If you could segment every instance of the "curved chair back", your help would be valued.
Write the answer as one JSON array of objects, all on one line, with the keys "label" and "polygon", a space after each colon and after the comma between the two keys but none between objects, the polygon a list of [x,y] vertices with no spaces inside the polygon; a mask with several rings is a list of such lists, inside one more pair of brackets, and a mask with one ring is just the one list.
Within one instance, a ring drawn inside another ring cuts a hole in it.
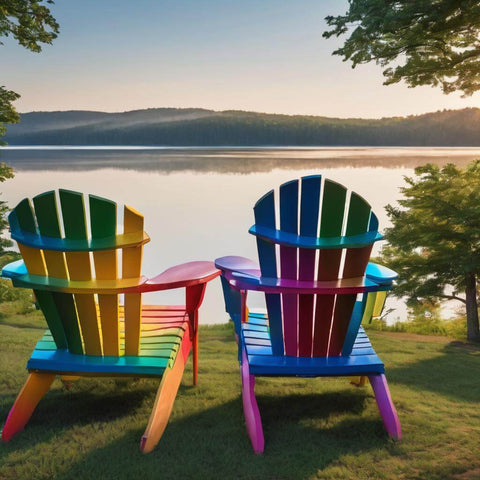
[{"label": "curved chair back", "polygon": [[[114,202],[92,195],[88,195],[88,216],[86,212],[86,200],[81,193],[65,190],[45,192],[32,199],[23,199],[9,215],[9,220],[12,238],[17,241],[25,266],[20,265],[17,274],[11,277],[14,285],[33,289],[38,303],[44,314],[57,349],[68,349],[70,353],[107,356],[138,355],[141,311],[141,294],[135,292],[135,287],[141,283],[141,266],[143,245],[150,240],[143,230],[144,221],[143,216],[128,206],[124,206],[123,233],[117,233],[117,206]],[[130,293],[125,294],[124,306],[119,306],[117,291],[126,287]],[[119,274],[119,259],[122,269]]]},{"label": "curved chair back", "polygon": [[[360,196],[337,183],[317,175],[312,175],[280,185],[277,208],[273,189],[262,197],[254,206],[255,224],[249,231],[256,236],[261,275],[265,277],[297,280],[306,282],[319,281],[333,281],[361,277],[365,274],[373,243],[383,237],[378,232],[378,221],[369,204]],[[277,294],[267,293],[266,298],[273,354],[305,357],[349,354],[367,307],[367,293],[357,302],[357,294]]]}]

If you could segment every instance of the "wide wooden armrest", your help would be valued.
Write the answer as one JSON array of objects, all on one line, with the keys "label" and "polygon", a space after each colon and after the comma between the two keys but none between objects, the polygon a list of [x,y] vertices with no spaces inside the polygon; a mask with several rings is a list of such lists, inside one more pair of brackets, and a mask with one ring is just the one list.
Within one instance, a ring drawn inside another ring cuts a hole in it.
[{"label": "wide wooden armrest", "polygon": [[364,276],[352,278],[329,281],[305,281],[289,279],[263,277],[250,274],[238,273],[234,272],[225,275],[231,286],[239,290],[248,290],[261,291],[267,293],[315,294],[356,294],[390,289],[388,285],[380,285]]},{"label": "wide wooden armrest", "polygon": [[10,263],[6,265],[2,268],[1,275],[4,278],[12,278],[28,274],[28,272],[23,260],[21,259]]},{"label": "wide wooden armrest", "polygon": [[71,293],[90,294],[94,293],[111,294],[157,291],[182,287],[189,287],[207,282],[220,275],[220,271],[214,266],[213,262],[205,261],[190,262],[167,269],[159,275],[151,279],[143,277],[128,279],[104,280],[90,279],[92,280],[79,281],[29,274],[24,264],[23,259],[9,264],[2,269],[2,277],[10,278],[15,286],[40,290],[46,290],[65,293]]},{"label": "wide wooden armrest", "polygon": [[221,274],[212,261],[194,261],[172,267],[168,269],[144,283],[141,287],[141,292],[157,291],[184,287],[188,287],[208,282]]},{"label": "wide wooden armrest", "polygon": [[260,269],[258,263],[254,261],[244,257],[238,256],[225,256],[215,260],[215,266],[223,272],[225,273],[230,272],[235,272],[247,274],[251,274],[255,276],[260,276]]},{"label": "wide wooden armrest", "polygon": [[396,272],[384,266],[378,264],[372,263],[368,263],[365,274],[368,279],[372,280],[377,283],[382,284],[390,284],[399,276]]},{"label": "wide wooden armrest", "polygon": [[382,235],[376,231],[371,231],[356,235],[332,237],[318,237],[301,235],[274,229],[259,225],[253,225],[248,232],[266,241],[275,244],[299,248],[316,249],[360,248],[366,246],[371,245],[375,242],[383,239]]}]

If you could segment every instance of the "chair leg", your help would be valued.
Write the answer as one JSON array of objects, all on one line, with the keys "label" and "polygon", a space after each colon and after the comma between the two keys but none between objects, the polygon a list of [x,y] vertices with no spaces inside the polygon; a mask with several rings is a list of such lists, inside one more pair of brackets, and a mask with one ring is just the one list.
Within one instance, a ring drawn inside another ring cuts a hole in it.
[{"label": "chair leg", "polygon": [[178,353],[173,367],[167,367],[163,375],[156,397],[151,415],[145,431],[140,442],[140,450],[144,453],[149,453],[154,449],[161,437],[167,425],[173,406],[174,401],[183,375],[186,360],[181,349]]},{"label": "chair leg", "polygon": [[400,440],[401,438],[401,427],[396,410],[391,397],[386,378],[384,374],[377,375],[369,375],[368,377],[375,395],[376,401],[387,432],[393,439]]},{"label": "chair leg", "polygon": [[194,335],[193,340],[192,346],[193,368],[193,385],[197,385],[198,379],[198,356],[199,340],[198,335],[199,337],[198,327],[197,330]]},{"label": "chair leg", "polygon": [[365,386],[367,379],[367,377],[365,376],[357,376],[355,377],[350,377],[350,382],[351,384],[356,386],[357,387],[361,387]]},{"label": "chair leg", "polygon": [[242,396],[245,420],[248,434],[249,435],[254,452],[258,454],[264,452],[264,438],[260,414],[254,391],[255,379],[254,375],[250,375],[247,357],[244,349],[242,355],[241,375],[242,381]]},{"label": "chair leg", "polygon": [[36,406],[49,389],[55,377],[55,374],[34,373],[30,373],[23,387],[17,397],[14,404],[11,409],[8,416],[2,432],[2,441],[7,442],[17,433],[23,429],[29,420]]}]

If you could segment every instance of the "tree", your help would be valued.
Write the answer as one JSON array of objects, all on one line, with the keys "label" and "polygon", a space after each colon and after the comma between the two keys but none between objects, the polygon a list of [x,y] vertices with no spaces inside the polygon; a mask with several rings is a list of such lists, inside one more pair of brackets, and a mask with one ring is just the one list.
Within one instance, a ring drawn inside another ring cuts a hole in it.
[{"label": "tree", "polygon": [[463,169],[450,163],[442,168],[429,164],[415,168],[415,177],[404,177],[408,185],[401,189],[404,197],[399,202],[400,208],[388,204],[386,209],[393,226],[387,229],[385,235],[388,245],[383,248],[382,253],[383,261],[399,273],[399,279],[393,293],[398,297],[407,296],[410,305],[426,301],[434,302],[440,299],[450,299],[458,301],[465,305],[467,320],[467,336],[469,340],[480,341],[477,294],[477,288],[480,271],[480,160],[476,160]]},{"label": "tree", "polygon": [[[57,36],[59,30],[59,26],[50,12],[49,8],[42,3],[53,4],[53,0],[8,0],[0,0],[0,38],[11,36],[22,46],[33,52],[40,52],[42,43],[51,43]],[[19,98],[18,94],[10,90],[7,90],[4,86],[0,86],[0,137],[4,135],[6,130],[5,123],[15,123],[19,121],[19,116],[12,104],[12,102]],[[0,46],[4,43],[0,41]]]},{"label": "tree", "polygon": [[341,56],[345,61],[352,60],[352,67],[373,61],[383,67],[391,65],[382,72],[386,79],[385,86],[404,80],[409,87],[423,85],[440,86],[445,94],[460,90],[466,97],[480,89],[480,2],[475,0],[349,0],[349,9],[343,16],[326,16],[326,22],[332,29],[323,33],[325,38],[350,34],[343,46],[332,53]]}]

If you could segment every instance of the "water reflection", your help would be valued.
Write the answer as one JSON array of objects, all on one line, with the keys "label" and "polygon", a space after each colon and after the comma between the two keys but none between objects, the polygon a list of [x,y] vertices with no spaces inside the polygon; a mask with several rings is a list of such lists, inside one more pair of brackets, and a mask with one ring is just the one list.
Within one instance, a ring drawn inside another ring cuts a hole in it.
[{"label": "water reflection", "polygon": [[193,171],[201,173],[221,173],[248,174],[271,171],[275,169],[290,170],[302,170],[347,167],[361,168],[368,167],[399,168],[413,168],[428,162],[442,165],[448,162],[464,165],[473,159],[480,158],[480,148],[430,148],[398,147],[382,148],[348,147],[302,148],[294,147],[286,149],[264,148],[194,148],[188,149],[143,147],[7,147],[0,149],[1,159],[10,164],[17,170],[50,170],[63,171],[112,168],[157,172],[167,174],[172,172]]},{"label": "water reflection", "polygon": [[[146,229],[153,241],[145,247],[144,274],[151,277],[175,264],[193,260],[206,260],[233,254],[256,258],[255,240],[247,232],[253,221],[252,209],[255,202],[266,191],[294,178],[315,173],[320,174],[347,186],[367,199],[378,216],[382,229],[389,225],[383,206],[398,200],[404,175],[412,175],[414,167],[429,161],[441,164],[452,162],[462,166],[472,159],[480,157],[480,149],[357,148],[293,149],[91,149],[29,149],[11,148],[1,150],[1,160],[10,163],[16,170],[16,177],[2,184],[3,199],[13,206],[23,198],[53,189],[64,188],[99,195],[134,207],[145,215]],[[215,281],[207,291],[201,321],[205,323],[218,323],[226,321],[219,281]],[[183,290],[167,294],[153,294],[152,302],[183,302]],[[402,302],[389,300],[390,304],[396,310],[390,316],[391,321],[405,318],[405,307]],[[262,295],[251,295],[251,306],[262,306]]]}]

